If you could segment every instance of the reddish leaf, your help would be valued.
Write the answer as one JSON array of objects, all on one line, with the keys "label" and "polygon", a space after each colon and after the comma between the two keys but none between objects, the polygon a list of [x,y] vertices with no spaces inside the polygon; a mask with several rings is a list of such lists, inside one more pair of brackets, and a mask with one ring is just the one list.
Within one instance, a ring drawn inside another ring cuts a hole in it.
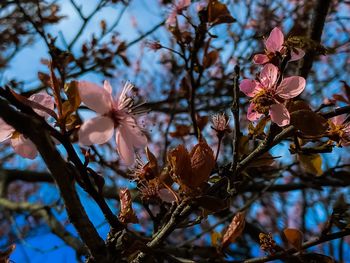
[{"label": "reddish leaf", "polygon": [[231,15],[226,5],[221,3],[217,0],[210,0],[208,4],[208,22],[212,23],[212,25],[215,25],[225,23],[232,23],[236,21]]},{"label": "reddish leaf", "polygon": [[291,245],[296,249],[299,251],[301,250],[303,239],[303,234],[300,230],[291,228],[285,228],[283,232],[284,236],[290,245]]},{"label": "reddish leaf", "polygon": [[194,146],[190,153],[191,160],[191,164],[193,175],[190,179],[189,182],[189,186],[193,187],[197,187],[201,185],[203,183],[208,181],[211,172],[215,165],[215,159],[213,151],[209,146],[204,140],[201,140],[198,144]]},{"label": "reddish leaf", "polygon": [[205,195],[197,198],[195,200],[196,203],[203,208],[213,213],[221,211],[227,208],[229,204],[225,200],[218,198],[210,196]]},{"label": "reddish leaf", "polygon": [[291,113],[291,124],[301,131],[303,134],[311,136],[316,136],[324,134],[328,128],[328,123],[326,119],[320,115],[312,111],[308,110],[298,110],[296,111]]},{"label": "reddish leaf", "polygon": [[210,52],[204,56],[203,61],[203,66],[204,68],[208,68],[213,65],[214,65],[217,60],[218,60],[219,54],[217,50],[214,50]]},{"label": "reddish leaf", "polygon": [[184,137],[185,136],[189,134],[190,132],[190,126],[186,125],[176,125],[176,131],[172,132],[169,133],[171,137],[178,138]]},{"label": "reddish leaf", "polygon": [[222,244],[222,248],[224,248],[235,241],[242,233],[244,229],[245,225],[245,214],[240,212],[234,216],[234,217],[231,223],[228,227],[223,237]]},{"label": "reddish leaf", "polygon": [[118,217],[121,223],[125,224],[132,223],[138,223],[138,220],[132,208],[132,203],[130,191],[127,189],[120,189],[119,195],[120,201],[120,212]]}]

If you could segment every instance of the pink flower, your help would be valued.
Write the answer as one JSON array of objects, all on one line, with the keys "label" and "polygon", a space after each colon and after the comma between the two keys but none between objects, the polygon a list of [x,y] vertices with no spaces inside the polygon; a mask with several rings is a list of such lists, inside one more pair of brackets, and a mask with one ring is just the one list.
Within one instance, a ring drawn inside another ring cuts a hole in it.
[{"label": "pink flower", "polygon": [[167,27],[168,26],[174,27],[176,24],[176,19],[177,15],[182,13],[184,9],[185,10],[191,3],[191,0],[178,0],[176,4],[174,4],[170,13],[165,23],[166,23]]},{"label": "pink flower", "polygon": [[229,127],[229,117],[224,113],[218,113],[212,116],[212,125],[213,123],[212,129],[213,129],[217,132],[218,136],[222,137],[225,133],[230,133],[231,131],[231,129]]},{"label": "pink flower", "polygon": [[127,166],[133,164],[134,160],[134,148],[139,148],[144,146],[148,143],[146,137],[142,132],[135,119],[135,115],[138,114],[137,109],[140,105],[135,105],[133,99],[129,94],[135,86],[127,82],[124,86],[122,91],[118,98],[112,98],[112,87],[108,81],[104,81],[104,88],[102,88],[96,84],[84,81],[80,81],[78,87],[81,99],[84,104],[89,108],[101,115],[84,122],[79,131],[79,142],[84,145],[101,144],[105,144],[113,135],[115,127],[116,129],[116,141],[118,153]]},{"label": "pink flower", "polygon": [[[276,53],[280,53],[282,56],[287,54],[287,49],[284,45],[283,47],[284,42],[284,38],[283,34],[279,28],[275,27],[271,32],[269,36],[266,40],[265,43],[265,54],[256,54],[253,59],[254,63],[259,64],[265,64],[269,62],[272,58],[276,56]],[[295,61],[300,59],[304,57],[305,53],[304,51],[298,48],[294,48],[296,49],[291,51],[291,57],[290,61]]]},{"label": "pink flower", "polygon": [[350,123],[345,121],[347,120],[346,119],[345,115],[339,115],[329,120],[329,127],[328,135],[332,140],[337,142],[339,144],[337,145],[349,146],[350,144]]},{"label": "pink flower", "polygon": [[240,85],[240,90],[246,95],[252,98],[251,103],[248,109],[247,118],[251,121],[255,121],[265,114],[265,115],[269,114],[272,121],[276,123],[279,126],[284,126],[290,124],[290,116],[288,111],[284,104],[285,100],[293,98],[299,95],[305,89],[305,79],[298,76],[294,76],[283,79],[278,86],[277,83],[279,75],[278,68],[272,64],[269,63],[264,66],[261,72],[258,80],[243,79]]},{"label": "pink flower", "polygon": [[[37,155],[37,149],[33,142],[27,138],[23,135],[19,133],[13,128],[0,118],[0,142],[3,142],[9,139],[11,145],[16,153],[25,158],[34,159]],[[51,110],[55,109],[54,108],[54,102],[51,96],[47,94],[42,92],[43,93],[34,94],[28,98],[28,99],[37,103]],[[38,109],[33,109],[37,114],[43,117],[48,118],[49,115],[45,112]]]}]

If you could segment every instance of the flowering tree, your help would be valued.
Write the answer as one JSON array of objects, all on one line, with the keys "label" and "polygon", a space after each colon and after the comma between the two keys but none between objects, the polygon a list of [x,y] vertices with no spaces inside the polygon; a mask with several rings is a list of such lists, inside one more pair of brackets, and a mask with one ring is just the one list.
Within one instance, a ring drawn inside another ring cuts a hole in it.
[{"label": "flowering tree", "polygon": [[[0,68],[2,75],[0,93],[0,192],[2,252],[0,256],[2,262],[23,261],[16,245],[32,251],[26,245],[34,234],[45,241],[38,229],[45,227],[76,254],[68,261],[110,262],[265,262],[276,260],[293,262],[350,262],[350,256],[346,252],[350,247],[350,201],[348,197],[350,181],[348,149],[350,142],[350,82],[349,73],[350,49],[349,2],[324,0],[300,1],[285,0],[273,1],[258,0],[232,1],[215,0],[137,1],[110,0],[78,1],[3,0],[0,4],[0,51]],[[28,65],[28,50],[35,54],[35,59]]]}]

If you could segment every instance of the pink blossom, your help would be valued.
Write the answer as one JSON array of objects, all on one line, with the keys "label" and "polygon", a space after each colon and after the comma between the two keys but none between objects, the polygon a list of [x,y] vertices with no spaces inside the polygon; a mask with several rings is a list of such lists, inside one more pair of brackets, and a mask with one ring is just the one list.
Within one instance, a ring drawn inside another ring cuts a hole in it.
[{"label": "pink blossom", "polygon": [[177,15],[182,13],[184,9],[185,10],[191,3],[191,0],[178,0],[176,4],[174,4],[168,17],[166,21],[166,25],[169,26],[174,27],[176,24],[176,19]]},{"label": "pink blossom", "polygon": [[[287,49],[284,45],[283,47],[284,42],[284,38],[283,34],[279,28],[275,27],[271,32],[268,38],[266,39],[265,44],[265,54],[256,54],[253,59],[254,63],[259,64],[265,64],[269,62],[272,58],[276,56],[276,53],[280,53],[282,56],[287,54]],[[291,57],[290,61],[295,61],[300,59],[305,56],[305,52],[299,48],[295,48],[295,49],[291,51]]]},{"label": "pink blossom", "polygon": [[330,127],[328,133],[329,137],[334,141],[335,141],[339,144],[337,145],[349,146],[350,144],[350,123],[345,121],[347,120],[346,119],[345,115],[340,115],[330,119],[330,123],[329,121]]},{"label": "pink blossom", "polygon": [[[23,135],[17,132],[12,126],[8,125],[5,121],[0,118],[0,142],[4,142],[10,139],[10,143],[16,153],[25,158],[34,159],[37,155],[37,149],[33,142]],[[28,98],[28,99],[37,103],[51,110],[55,109],[54,108],[54,102],[51,96],[43,92],[42,93],[34,94]],[[45,112],[38,109],[33,109],[37,114],[43,117],[48,118],[49,115]]]},{"label": "pink blossom", "polygon": [[293,98],[299,95],[305,89],[305,79],[298,76],[293,76],[283,79],[279,85],[278,83],[279,72],[277,67],[270,63],[264,66],[257,80],[243,79],[240,85],[240,90],[246,95],[252,98],[250,106],[248,108],[247,118],[251,121],[255,121],[263,115],[269,114],[272,121],[276,123],[279,126],[284,126],[290,124],[290,116],[288,111],[284,104],[285,100]]},{"label": "pink blossom", "polygon": [[142,132],[135,119],[135,114],[139,113],[136,108],[141,105],[134,105],[134,99],[128,94],[133,90],[134,86],[128,82],[125,84],[121,93],[117,98],[112,98],[112,88],[109,82],[105,80],[103,88],[93,83],[81,81],[78,86],[79,91],[82,102],[89,108],[93,110],[100,115],[85,122],[84,122],[79,131],[79,142],[84,145],[103,144],[110,140],[113,135],[115,128],[116,130],[116,141],[118,153],[127,166],[134,163],[134,148],[139,148],[144,146],[148,143],[146,137]]}]

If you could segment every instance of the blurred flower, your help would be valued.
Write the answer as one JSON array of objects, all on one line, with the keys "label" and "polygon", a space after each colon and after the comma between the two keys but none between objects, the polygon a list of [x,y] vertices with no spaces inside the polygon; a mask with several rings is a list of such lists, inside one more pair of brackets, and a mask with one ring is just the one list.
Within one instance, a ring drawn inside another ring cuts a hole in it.
[{"label": "blurred flower", "polygon": [[339,115],[329,120],[329,125],[328,136],[329,136],[331,140],[335,141],[340,146],[346,146],[350,145],[350,123],[346,121],[345,115]]},{"label": "blurred flower", "polygon": [[145,146],[147,143],[147,139],[136,122],[136,115],[144,112],[140,106],[142,105],[135,105],[134,99],[128,94],[133,90],[134,86],[128,82],[125,84],[121,93],[117,98],[112,98],[112,87],[108,81],[104,81],[104,88],[102,88],[96,84],[84,81],[80,81],[78,87],[81,99],[89,109],[90,108],[101,115],[84,122],[79,131],[79,142],[84,145],[101,144],[106,143],[113,135],[114,129],[117,129],[116,136],[117,149],[120,156],[126,165],[130,165],[134,163],[134,148],[139,148]]},{"label": "blurred flower", "polygon": [[154,154],[146,146],[146,154],[148,162],[143,161],[139,155],[136,159],[136,162],[134,168],[131,173],[138,185],[140,191],[141,197],[144,201],[157,201],[161,200],[167,202],[171,202],[177,199],[177,196],[171,188],[172,181],[166,169],[161,172],[159,169],[158,162]]},{"label": "blurred flower", "polygon": [[149,41],[151,42],[146,42],[146,46],[150,49],[154,51],[156,51],[162,48],[163,47],[160,43],[159,41],[151,41],[153,42]]},{"label": "blurred flower", "polygon": [[[16,153],[25,158],[34,159],[37,155],[37,149],[33,142],[23,135],[18,132],[4,121],[0,117],[0,143],[10,139],[10,143]],[[27,99],[30,101],[32,101],[48,109],[53,110],[54,108],[54,102],[51,96],[43,92],[36,94],[34,94]],[[47,119],[49,116],[46,112],[38,109],[33,109],[37,114]]]},{"label": "blurred flower", "polygon": [[269,114],[272,121],[276,123],[279,126],[284,126],[290,124],[290,116],[288,111],[284,104],[284,101],[298,96],[305,88],[305,79],[298,76],[294,76],[283,79],[278,86],[277,83],[279,75],[278,68],[272,64],[269,63],[264,66],[261,72],[258,80],[254,80],[244,79],[240,85],[240,90],[246,95],[252,98],[251,103],[248,109],[247,118],[251,121],[255,121],[260,118],[264,114]]},{"label": "blurred flower", "polygon": [[222,113],[218,113],[213,115],[212,118],[212,125],[213,123],[212,129],[214,129],[217,133],[218,137],[223,137],[225,133],[230,133],[231,131],[231,130],[228,126],[229,122],[229,118],[224,112]]},{"label": "blurred flower", "polygon": [[174,4],[170,13],[165,23],[166,23],[167,26],[171,26],[172,27],[176,25],[176,17],[177,15],[182,13],[184,9],[185,10],[191,3],[191,0],[178,0],[176,4]]},{"label": "blurred flower", "polygon": [[[267,63],[274,57],[275,57],[277,52],[281,54],[282,55],[286,55],[287,51],[287,47],[283,46],[284,42],[284,38],[283,34],[279,28],[275,27],[271,32],[268,38],[266,39],[265,44],[266,49],[265,50],[265,54],[256,54],[253,59],[254,63],[259,64],[263,64]],[[300,59],[305,56],[305,52],[299,48],[295,48],[295,49],[291,51],[291,57],[290,61],[295,61]]]}]

